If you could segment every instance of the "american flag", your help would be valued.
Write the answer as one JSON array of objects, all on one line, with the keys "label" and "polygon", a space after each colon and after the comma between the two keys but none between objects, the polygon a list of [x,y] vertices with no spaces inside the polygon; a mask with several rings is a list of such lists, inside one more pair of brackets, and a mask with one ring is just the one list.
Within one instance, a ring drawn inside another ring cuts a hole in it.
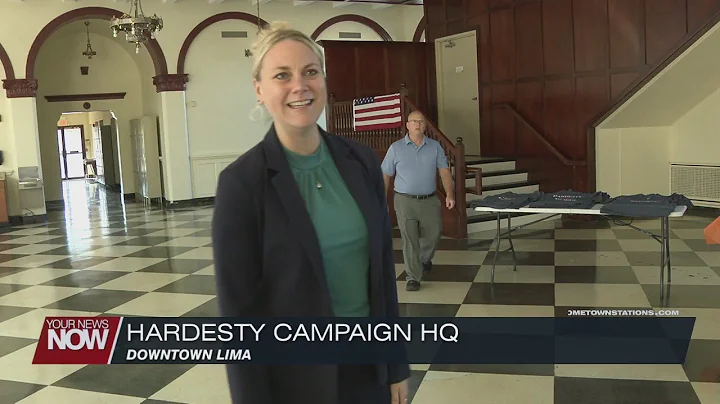
[{"label": "american flag", "polygon": [[400,93],[395,94],[354,99],[353,108],[353,122],[355,131],[364,131],[402,127],[402,120],[400,102]]}]

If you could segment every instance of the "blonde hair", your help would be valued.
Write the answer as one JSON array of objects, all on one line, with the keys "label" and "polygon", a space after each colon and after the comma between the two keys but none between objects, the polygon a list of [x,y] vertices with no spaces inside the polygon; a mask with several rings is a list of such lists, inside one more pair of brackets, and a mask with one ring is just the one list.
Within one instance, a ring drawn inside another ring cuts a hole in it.
[{"label": "blonde hair", "polygon": [[267,52],[276,44],[284,40],[294,40],[302,43],[309,47],[318,57],[324,75],[324,57],[323,52],[319,45],[307,35],[300,31],[291,28],[287,22],[272,22],[260,31],[257,36],[251,47],[251,51],[253,56],[252,77],[259,82],[260,78],[260,71],[262,66],[262,62]]}]

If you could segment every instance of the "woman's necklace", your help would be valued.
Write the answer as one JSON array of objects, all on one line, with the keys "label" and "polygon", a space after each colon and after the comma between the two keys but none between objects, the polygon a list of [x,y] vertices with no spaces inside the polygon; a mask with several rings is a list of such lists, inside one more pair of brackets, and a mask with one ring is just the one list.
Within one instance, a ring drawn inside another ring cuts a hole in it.
[{"label": "woman's necklace", "polygon": [[[321,142],[320,149],[320,156],[319,156],[321,161],[323,160],[325,156],[324,157],[325,151],[323,147],[323,145]],[[319,179],[317,180],[316,181],[316,185],[317,189],[322,189],[323,185]]]}]

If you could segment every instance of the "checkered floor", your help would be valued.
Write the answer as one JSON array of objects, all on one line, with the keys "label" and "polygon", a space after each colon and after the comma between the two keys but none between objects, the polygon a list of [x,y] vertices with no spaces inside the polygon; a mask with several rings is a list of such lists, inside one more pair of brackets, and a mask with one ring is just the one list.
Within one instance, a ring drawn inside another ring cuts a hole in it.
[{"label": "checkered floor", "polygon": [[[210,234],[211,207],[172,212],[155,210],[147,211],[135,204],[124,205],[92,184],[77,181],[65,183],[66,210],[50,213],[50,223],[2,229],[0,236],[0,403],[229,403],[223,366],[148,365],[100,366],[32,366],[31,362],[43,317],[103,314],[157,316],[216,316]],[[611,224],[552,221],[538,224],[520,232],[514,240],[520,265],[513,273],[508,254],[499,255],[495,288],[489,286],[490,242],[494,234],[481,234],[467,241],[444,239],[434,261],[434,267],[419,292],[405,292],[403,281],[398,281],[402,314],[409,316],[563,316],[569,308],[610,307],[659,308],[659,244],[641,233]],[[671,221],[673,278],[667,307],[679,309],[682,315],[698,317],[688,358],[684,366],[544,366],[414,366],[411,384],[412,404],[454,403],[561,404],[717,404],[720,396],[720,248],[704,244],[702,229],[713,219],[711,212]],[[398,280],[404,279],[400,239],[396,239]],[[659,221],[633,224],[652,230],[659,230]]]}]

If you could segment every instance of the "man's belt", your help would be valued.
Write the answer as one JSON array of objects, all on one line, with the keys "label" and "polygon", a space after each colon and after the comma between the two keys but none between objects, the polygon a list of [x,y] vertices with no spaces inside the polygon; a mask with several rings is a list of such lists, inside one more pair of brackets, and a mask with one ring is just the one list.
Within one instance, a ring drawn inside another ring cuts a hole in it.
[{"label": "man's belt", "polygon": [[434,197],[435,196],[434,192],[433,194],[423,195],[413,195],[409,194],[401,193],[398,192],[398,194],[414,199],[422,200]]}]

